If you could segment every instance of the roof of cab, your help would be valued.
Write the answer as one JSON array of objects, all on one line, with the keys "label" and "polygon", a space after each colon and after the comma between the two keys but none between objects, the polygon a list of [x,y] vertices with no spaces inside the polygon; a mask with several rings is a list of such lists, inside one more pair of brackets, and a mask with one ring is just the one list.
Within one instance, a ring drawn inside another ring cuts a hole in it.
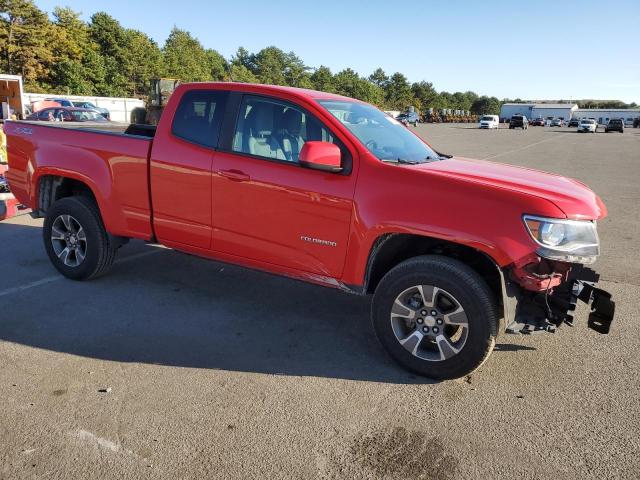
[{"label": "roof of cab", "polygon": [[338,100],[356,102],[361,102],[359,100],[336,94],[307,89],[285,86],[231,82],[194,82],[190,83],[181,84],[180,87],[197,85],[199,88],[208,87],[218,89],[226,89],[234,91],[238,91],[260,93],[284,93],[314,100]]}]

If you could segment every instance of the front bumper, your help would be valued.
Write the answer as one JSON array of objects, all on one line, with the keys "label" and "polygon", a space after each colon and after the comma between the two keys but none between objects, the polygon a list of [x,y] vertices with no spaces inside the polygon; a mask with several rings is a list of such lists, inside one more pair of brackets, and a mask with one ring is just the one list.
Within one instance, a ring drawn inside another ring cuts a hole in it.
[{"label": "front bumper", "polygon": [[[595,286],[599,279],[599,274],[591,269],[574,263],[566,273],[564,281],[553,288],[549,282],[547,288],[541,291],[529,291],[510,281],[505,290],[511,301],[505,300],[505,318],[507,322],[506,333],[516,333],[529,334],[545,332],[554,332],[563,324],[574,326],[574,313],[578,300],[586,303],[590,308],[587,324],[590,329],[602,334],[608,334],[615,314],[615,303],[612,299],[611,294]],[[513,310],[507,313],[509,304]]]}]

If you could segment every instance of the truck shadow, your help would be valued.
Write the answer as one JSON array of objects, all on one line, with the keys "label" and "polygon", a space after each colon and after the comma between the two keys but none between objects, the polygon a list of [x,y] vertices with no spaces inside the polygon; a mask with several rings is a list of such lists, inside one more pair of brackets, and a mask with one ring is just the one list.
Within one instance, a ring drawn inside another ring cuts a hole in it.
[{"label": "truck shadow", "polygon": [[[327,377],[404,384],[433,382],[406,372],[391,361],[374,336],[369,319],[370,299],[271,275],[200,259],[169,250],[162,250],[157,254],[117,263],[110,275],[90,282],[74,282],[63,278],[0,297],[0,339],[18,344],[102,360],[285,375]],[[21,250],[18,245],[16,254],[2,259],[4,269],[31,269],[41,277],[55,277],[55,271],[45,262],[24,263],[25,258],[47,257],[41,248]],[[40,228],[4,224],[0,230],[0,236],[5,239],[8,230],[23,229],[19,237],[40,235]],[[133,252],[155,248],[135,242],[120,251],[122,259]]]},{"label": "truck shadow", "polygon": [[[93,281],[75,282],[57,276],[41,246],[41,230],[38,225],[16,225],[3,222],[0,226],[0,239],[13,245],[0,256],[0,265],[5,272],[14,272],[15,282],[0,285],[0,340],[63,353],[104,360],[282,375],[311,376],[401,384],[428,384],[436,382],[406,372],[391,360],[375,338],[370,321],[370,299],[263,273],[206,260],[134,241],[119,252],[120,260],[109,275]],[[528,348],[499,343],[495,349],[506,353]]]}]

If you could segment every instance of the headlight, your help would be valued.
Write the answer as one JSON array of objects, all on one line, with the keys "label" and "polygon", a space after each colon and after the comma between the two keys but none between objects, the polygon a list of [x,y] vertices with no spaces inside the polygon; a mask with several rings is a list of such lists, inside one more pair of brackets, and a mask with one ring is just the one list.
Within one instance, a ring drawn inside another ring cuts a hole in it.
[{"label": "headlight", "polygon": [[523,218],[527,229],[534,241],[540,246],[537,250],[538,255],[548,259],[573,263],[589,264],[594,262],[599,254],[599,241],[595,222],[557,219],[525,215]]}]

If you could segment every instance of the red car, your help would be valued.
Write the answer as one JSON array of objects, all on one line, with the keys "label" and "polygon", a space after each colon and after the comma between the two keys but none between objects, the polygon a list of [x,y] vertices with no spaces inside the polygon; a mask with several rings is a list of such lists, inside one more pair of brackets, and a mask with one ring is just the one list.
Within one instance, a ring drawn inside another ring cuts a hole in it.
[{"label": "red car", "polygon": [[8,179],[17,198],[44,219],[44,246],[53,266],[70,279],[86,280],[107,272],[119,247],[131,238],[152,241],[199,256],[255,268],[362,295],[373,294],[372,317],[375,334],[393,358],[409,370],[434,378],[452,378],[467,375],[487,359],[499,333],[549,331],[571,321],[577,299],[591,303],[590,327],[607,334],[615,311],[610,295],[594,286],[599,275],[583,265],[593,263],[600,253],[596,222],[607,215],[601,199],[583,184],[570,178],[517,167],[441,154],[395,120],[369,104],[333,94],[284,87],[227,83],[182,84],[172,95],[157,128],[133,125],[123,134],[44,127],[30,122],[6,122],[10,167]]},{"label": "red car", "polygon": [[75,107],[66,107],[57,106],[42,109],[28,116],[25,120],[34,121],[79,122],[108,122],[108,120],[95,110]]},{"label": "red car", "polygon": [[532,126],[544,126],[545,124],[545,122],[543,118],[539,117],[531,121],[530,124]]}]

